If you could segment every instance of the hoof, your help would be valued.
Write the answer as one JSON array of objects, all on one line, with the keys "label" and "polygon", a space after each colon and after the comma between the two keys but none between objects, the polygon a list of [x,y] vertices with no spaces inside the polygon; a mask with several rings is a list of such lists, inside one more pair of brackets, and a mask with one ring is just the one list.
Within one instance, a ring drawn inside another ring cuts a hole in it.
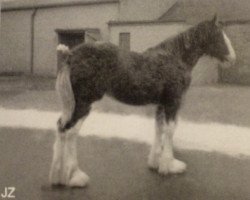
[{"label": "hoof", "polygon": [[155,152],[155,150],[151,150],[151,151],[148,157],[148,165],[149,169],[155,170],[158,169],[159,165],[159,162],[162,149],[161,151],[161,149],[157,149]]},{"label": "hoof", "polygon": [[158,169],[159,165],[159,158],[153,157],[149,157],[148,160],[148,165],[149,169],[155,170]]},{"label": "hoof", "polygon": [[60,177],[60,169],[57,165],[57,167],[52,167],[51,171],[50,172],[49,181],[50,179],[50,184],[53,186],[64,185],[65,183],[63,184]]},{"label": "hoof", "polygon": [[61,186],[78,187],[85,187],[89,181],[89,177],[83,172],[79,169],[76,169],[69,178],[66,178],[65,174],[57,167],[53,167],[50,173],[50,182],[52,186]]},{"label": "hoof", "polygon": [[79,169],[77,169],[72,175],[72,176],[68,184],[68,186],[73,187],[83,187],[87,186],[88,182],[89,182],[89,178],[88,175],[83,172]]},{"label": "hoof", "polygon": [[172,174],[179,174],[185,172],[185,171],[187,167],[185,163],[181,161],[176,159],[173,159],[167,162],[165,161],[160,163],[158,172],[163,175]]}]

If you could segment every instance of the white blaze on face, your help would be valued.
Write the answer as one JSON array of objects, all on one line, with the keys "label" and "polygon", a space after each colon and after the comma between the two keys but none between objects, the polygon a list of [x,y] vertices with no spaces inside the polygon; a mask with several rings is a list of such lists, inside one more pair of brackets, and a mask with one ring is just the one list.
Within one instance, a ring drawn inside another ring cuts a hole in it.
[{"label": "white blaze on face", "polygon": [[236,59],[236,55],[231,43],[231,42],[223,30],[223,34],[224,40],[227,46],[229,53],[227,56],[227,58],[230,62],[234,63]]}]

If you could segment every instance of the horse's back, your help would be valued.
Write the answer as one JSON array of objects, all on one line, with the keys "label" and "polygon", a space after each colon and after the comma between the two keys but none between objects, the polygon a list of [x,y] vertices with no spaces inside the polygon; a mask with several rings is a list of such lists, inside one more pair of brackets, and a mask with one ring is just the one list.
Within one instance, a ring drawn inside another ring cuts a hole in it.
[{"label": "horse's back", "polygon": [[96,73],[95,74],[102,70],[106,67],[116,65],[117,61],[117,54],[118,48],[110,43],[100,43],[102,44],[96,43],[98,44],[92,43],[83,43],[72,50],[72,54],[70,58],[69,59],[70,69],[72,74],[76,75],[83,72],[86,76],[90,76],[91,74]]}]

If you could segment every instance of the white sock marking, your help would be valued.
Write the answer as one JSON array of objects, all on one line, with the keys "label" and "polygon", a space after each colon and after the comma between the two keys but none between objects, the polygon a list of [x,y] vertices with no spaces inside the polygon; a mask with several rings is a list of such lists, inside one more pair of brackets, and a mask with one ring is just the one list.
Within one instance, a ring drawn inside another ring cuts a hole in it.
[{"label": "white sock marking", "polygon": [[167,159],[172,159],[174,157],[173,154],[173,135],[175,130],[176,124],[174,121],[171,121],[167,123],[166,122],[164,123],[163,134],[163,148],[162,157]]}]

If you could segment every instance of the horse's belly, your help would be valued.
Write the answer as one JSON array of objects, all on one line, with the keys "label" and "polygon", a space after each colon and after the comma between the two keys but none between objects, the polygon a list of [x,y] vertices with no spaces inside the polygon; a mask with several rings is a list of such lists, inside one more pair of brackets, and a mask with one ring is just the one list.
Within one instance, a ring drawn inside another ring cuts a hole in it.
[{"label": "horse's belly", "polygon": [[157,91],[145,90],[136,89],[130,88],[132,89],[115,90],[108,92],[108,95],[123,103],[129,104],[132,105],[142,105],[153,104],[157,104],[159,101],[159,95],[155,92]]}]

